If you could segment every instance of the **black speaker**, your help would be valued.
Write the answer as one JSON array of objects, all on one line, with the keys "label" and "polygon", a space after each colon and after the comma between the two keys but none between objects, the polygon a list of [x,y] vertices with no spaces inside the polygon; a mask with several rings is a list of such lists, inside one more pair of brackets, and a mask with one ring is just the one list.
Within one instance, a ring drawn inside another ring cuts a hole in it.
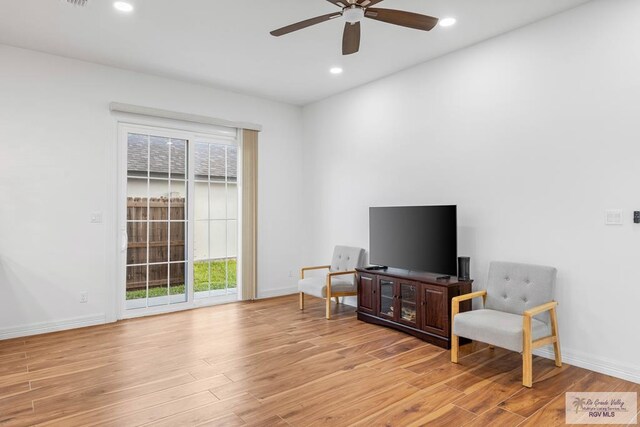
[{"label": "black speaker", "polygon": [[461,280],[470,280],[470,257],[459,257],[458,260],[458,278]]}]

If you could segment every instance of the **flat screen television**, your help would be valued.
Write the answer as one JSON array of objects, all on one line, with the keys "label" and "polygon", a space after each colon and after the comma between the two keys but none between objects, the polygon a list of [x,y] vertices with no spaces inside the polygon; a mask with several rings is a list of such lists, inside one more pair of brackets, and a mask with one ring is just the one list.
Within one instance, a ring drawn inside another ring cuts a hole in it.
[{"label": "flat screen television", "polygon": [[370,207],[370,263],[372,264],[415,271],[420,271],[453,276],[457,276],[457,205],[444,206],[384,207]]}]

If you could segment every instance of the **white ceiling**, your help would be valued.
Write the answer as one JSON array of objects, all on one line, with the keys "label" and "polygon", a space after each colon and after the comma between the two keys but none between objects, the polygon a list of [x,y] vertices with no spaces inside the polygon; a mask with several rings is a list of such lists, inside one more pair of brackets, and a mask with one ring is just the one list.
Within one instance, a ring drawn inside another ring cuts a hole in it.
[{"label": "white ceiling", "polygon": [[[0,43],[47,52],[88,61],[219,87],[302,105],[365,83],[579,5],[590,0],[386,0],[377,6],[411,11],[439,17],[456,17],[458,24],[448,28],[437,27],[429,33],[368,20],[363,23],[361,51],[347,58],[341,56],[342,19],[337,19],[278,38],[269,35],[269,31],[305,19],[340,9],[325,0],[129,0],[135,7],[134,13],[126,15],[114,10],[111,0],[89,0],[86,8],[68,5],[65,0],[2,0],[0,19]],[[346,71],[340,76],[329,75],[329,68],[338,65]]]}]

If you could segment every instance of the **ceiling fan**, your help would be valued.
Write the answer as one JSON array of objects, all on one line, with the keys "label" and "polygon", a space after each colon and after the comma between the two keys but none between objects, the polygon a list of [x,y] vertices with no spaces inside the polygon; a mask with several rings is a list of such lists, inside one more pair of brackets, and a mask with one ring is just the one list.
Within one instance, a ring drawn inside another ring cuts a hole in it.
[{"label": "ceiling fan", "polygon": [[272,31],[270,34],[277,37],[327,21],[337,18],[342,17],[346,20],[343,36],[343,42],[342,49],[343,55],[350,55],[359,51],[361,34],[361,27],[360,23],[363,18],[368,18],[392,24],[425,31],[429,31],[437,25],[438,18],[420,14],[398,10],[377,8],[371,7],[384,0],[326,0],[343,9],[339,12],[335,12],[309,19]]}]

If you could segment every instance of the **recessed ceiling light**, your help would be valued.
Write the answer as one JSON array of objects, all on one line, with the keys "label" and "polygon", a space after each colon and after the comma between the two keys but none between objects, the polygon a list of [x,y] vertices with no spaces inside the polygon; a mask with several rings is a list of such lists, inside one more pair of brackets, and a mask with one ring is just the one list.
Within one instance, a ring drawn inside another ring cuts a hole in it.
[{"label": "recessed ceiling light", "polygon": [[116,10],[123,12],[132,12],[133,8],[132,4],[122,1],[115,1],[113,5]]},{"label": "recessed ceiling light", "polygon": [[439,25],[443,27],[447,27],[452,26],[456,23],[456,19],[454,18],[448,17],[450,18],[444,18],[439,21]]},{"label": "recessed ceiling light", "polygon": [[339,67],[334,67],[330,69],[330,73],[336,75],[341,74],[343,73],[343,69]]}]

